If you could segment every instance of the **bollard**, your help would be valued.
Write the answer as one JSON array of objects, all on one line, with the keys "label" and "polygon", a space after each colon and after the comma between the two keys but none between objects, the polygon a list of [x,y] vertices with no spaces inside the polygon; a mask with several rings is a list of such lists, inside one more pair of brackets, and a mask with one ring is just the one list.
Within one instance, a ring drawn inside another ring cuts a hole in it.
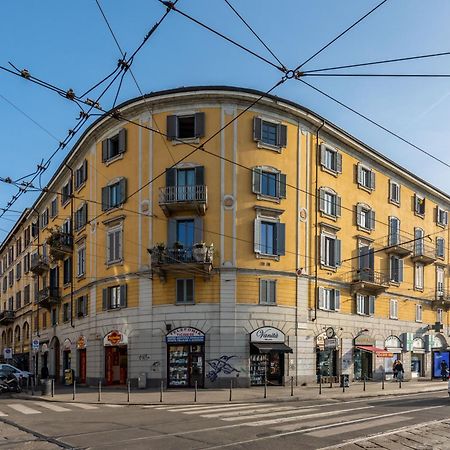
[{"label": "bollard", "polygon": [[333,379],[331,375],[330,378],[330,390],[333,386]]},{"label": "bollard", "polygon": [[267,379],[265,376],[264,385],[264,399],[268,398],[267,397]]},{"label": "bollard", "polygon": [[26,379],[26,391],[28,395],[29,392],[29,388],[30,380],[28,376]]},{"label": "bollard", "polygon": [[291,398],[294,394],[294,377],[291,377]]},{"label": "bollard", "polygon": [[194,402],[197,402],[197,381],[195,381],[194,386]]},{"label": "bollard", "polygon": [[73,401],[75,400],[76,392],[76,382],[77,381],[73,380]]},{"label": "bollard", "polygon": [[164,402],[163,401],[163,390],[164,384],[163,380],[161,380],[160,387],[160,403]]},{"label": "bollard", "polygon": [[400,377],[399,379],[399,389],[403,388],[402,387],[402,381]]},{"label": "bollard", "polygon": [[99,380],[98,385],[98,402],[102,401],[101,400],[101,380]]},{"label": "bollard", "polygon": [[345,393],[345,386],[346,382],[345,377],[344,375],[341,375],[342,387],[342,392]]},{"label": "bollard", "polygon": [[319,376],[319,395],[323,394],[322,393],[322,378],[323,377]]},{"label": "bollard", "polygon": [[34,376],[31,380],[31,395],[34,396]]},{"label": "bollard", "polygon": [[385,388],[385,374],[382,374],[382,390],[386,389]]},{"label": "bollard", "polygon": [[51,397],[54,397],[54,385],[55,381],[53,378],[51,381]]},{"label": "bollard", "polygon": [[364,375],[363,382],[363,391],[366,391],[366,378]]},{"label": "bollard", "polygon": [[232,393],[233,383],[233,379],[230,379],[230,384],[229,399],[230,403],[232,400]]},{"label": "bollard", "polygon": [[129,404],[130,400],[130,380],[128,380],[127,385],[127,401]]}]

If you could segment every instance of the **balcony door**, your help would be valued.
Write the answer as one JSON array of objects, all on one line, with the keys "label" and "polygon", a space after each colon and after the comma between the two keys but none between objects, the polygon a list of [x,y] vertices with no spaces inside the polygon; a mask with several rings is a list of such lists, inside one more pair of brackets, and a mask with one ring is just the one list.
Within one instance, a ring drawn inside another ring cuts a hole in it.
[{"label": "balcony door", "polygon": [[415,255],[423,255],[424,253],[424,230],[420,228],[415,228],[414,234],[415,244]]},{"label": "balcony door", "polygon": [[193,247],[195,235],[194,219],[188,219],[184,220],[177,220],[176,241],[182,245],[184,249]]},{"label": "balcony door", "polygon": [[177,179],[176,181],[177,185],[177,200],[179,201],[194,200],[195,198],[196,172],[194,167],[189,169],[177,169]]},{"label": "balcony door", "polygon": [[366,245],[362,245],[364,246],[359,247],[358,260],[360,275],[361,280],[373,281],[374,273],[374,250]]},{"label": "balcony door", "polygon": [[50,269],[50,271],[49,284],[50,288],[57,288],[59,285],[59,267],[57,267]]}]

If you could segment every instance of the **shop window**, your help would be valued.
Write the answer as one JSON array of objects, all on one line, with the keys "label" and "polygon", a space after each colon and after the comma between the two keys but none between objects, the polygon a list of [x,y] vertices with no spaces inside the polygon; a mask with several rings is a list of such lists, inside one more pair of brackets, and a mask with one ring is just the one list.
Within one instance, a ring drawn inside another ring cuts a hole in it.
[{"label": "shop window", "polygon": [[255,167],[252,171],[252,191],[259,196],[277,199],[286,198],[286,175],[273,168],[265,167]]},{"label": "shop window", "polygon": [[254,127],[253,136],[255,141],[260,145],[275,149],[279,151],[287,145],[287,126],[279,123],[270,121],[264,120],[258,117],[254,117]]},{"label": "shop window", "polygon": [[123,231],[122,225],[118,225],[107,230],[107,263],[110,264],[121,262],[123,257],[122,249]]},{"label": "shop window", "polygon": [[441,226],[446,226],[448,223],[448,212],[438,206],[436,208],[436,223]]},{"label": "shop window", "polygon": [[437,237],[436,240],[436,256],[439,258],[445,258],[445,239],[441,237]]},{"label": "shop window", "polygon": [[75,231],[79,231],[82,228],[87,224],[88,216],[88,205],[89,204],[85,203],[75,212],[75,218],[74,223],[75,227]]},{"label": "shop window", "polygon": [[372,191],[375,189],[375,172],[372,170],[361,164],[357,164],[357,178],[358,184],[359,186]]},{"label": "shop window", "polygon": [[395,256],[391,256],[390,259],[390,281],[397,283],[399,283],[403,282],[403,268],[404,264],[402,259]]},{"label": "shop window", "polygon": [[121,285],[113,286],[103,289],[103,310],[106,310],[122,308],[127,306],[127,285]]},{"label": "shop window", "polygon": [[375,312],[375,296],[369,295],[356,294],[356,310],[358,315],[373,316]]},{"label": "shop window", "polygon": [[336,289],[327,288],[319,287],[318,290],[318,298],[319,302],[318,303],[319,309],[330,311],[340,311],[340,291]]},{"label": "shop window", "polygon": [[102,188],[102,211],[107,211],[114,208],[121,206],[126,200],[127,192],[127,181],[124,177],[118,181]]},{"label": "shop window", "polygon": [[414,285],[415,289],[419,290],[423,290],[424,288],[424,265],[420,263],[416,263],[414,267]]},{"label": "shop window", "polygon": [[126,152],[127,146],[127,133],[126,129],[121,129],[118,134],[102,141],[102,162],[108,162],[118,157]]},{"label": "shop window", "polygon": [[392,319],[398,319],[398,301],[395,299],[390,299],[389,308],[389,318]]},{"label": "shop window", "polygon": [[88,313],[88,297],[89,296],[85,295],[77,298],[77,317],[80,318],[82,317],[86,317]]},{"label": "shop window", "polygon": [[369,206],[364,204],[358,203],[356,207],[356,218],[358,228],[366,230],[375,230],[375,211]]},{"label": "shop window", "polygon": [[420,304],[416,304],[416,306],[415,311],[416,309],[415,320],[417,322],[422,322],[422,305]]},{"label": "shop window", "polygon": [[53,218],[57,216],[58,212],[58,205],[57,198],[54,198],[51,203],[50,210],[50,214],[51,218]]},{"label": "shop window", "polygon": [[194,303],[194,279],[176,279],[176,304],[190,304]]},{"label": "shop window", "polygon": [[276,305],[276,280],[266,280],[260,279],[260,294],[259,303],[267,305]]},{"label": "shop window", "polygon": [[82,164],[75,172],[75,189],[79,189],[82,185],[84,185],[87,179],[87,160],[85,159]]},{"label": "shop window", "polygon": [[167,138],[172,141],[180,139],[193,139],[203,137],[205,134],[205,114],[202,112],[186,115],[171,115],[167,116]]},{"label": "shop window", "polygon": [[324,214],[336,218],[341,216],[341,197],[338,196],[334,190],[327,188],[320,188],[319,193],[319,210]]},{"label": "shop window", "polygon": [[62,188],[61,197],[61,204],[64,205],[69,201],[72,195],[72,183],[70,179]]},{"label": "shop window", "polygon": [[400,205],[400,185],[396,182],[389,180],[389,202],[394,203],[392,204]]},{"label": "shop window", "polygon": [[86,247],[84,243],[80,245],[79,245],[77,249],[77,277],[81,277],[85,275],[86,267]]},{"label": "shop window", "polygon": [[425,214],[425,198],[417,194],[414,194],[414,213],[419,216],[423,217]]},{"label": "shop window", "polygon": [[341,262],[341,241],[334,235],[330,233],[322,232],[320,238],[320,242],[321,246],[320,251],[321,261],[321,265],[327,267],[336,268],[340,266]]},{"label": "shop window", "polygon": [[256,218],[254,226],[254,250],[256,254],[267,256],[281,256],[285,255],[285,224],[275,220],[266,220],[262,218]]},{"label": "shop window", "polygon": [[342,173],[342,155],[335,149],[324,144],[321,144],[321,166],[326,169],[332,172],[337,173]]},{"label": "shop window", "polygon": [[63,283],[64,285],[70,283],[72,280],[72,259],[71,257],[64,259],[63,266]]},{"label": "shop window", "polygon": [[68,322],[70,318],[69,315],[69,310],[70,306],[69,303],[64,303],[63,306],[63,322]]}]

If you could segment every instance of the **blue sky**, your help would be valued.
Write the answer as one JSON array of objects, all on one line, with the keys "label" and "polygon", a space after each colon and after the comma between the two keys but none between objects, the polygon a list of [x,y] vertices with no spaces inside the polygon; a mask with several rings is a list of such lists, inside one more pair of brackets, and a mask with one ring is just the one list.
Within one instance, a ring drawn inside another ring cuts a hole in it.
[{"label": "blue sky", "polygon": [[[64,88],[72,88],[80,94],[115,68],[119,53],[94,0],[80,0],[76,2],[16,0],[2,4],[2,23],[0,29],[0,65],[7,66],[9,60],[20,68],[27,68],[33,75]],[[171,12],[166,20],[146,44],[133,63],[133,70],[143,92],[193,85],[224,84],[267,90],[281,77],[277,70],[206,31],[175,12]],[[448,147],[449,135],[450,79],[360,78],[307,78],[308,81],[449,163]],[[450,33],[450,2],[446,0],[388,0],[384,5],[304,67],[305,70],[384,59],[449,51]],[[0,176],[16,179],[34,171],[37,163],[49,156],[76,121],[79,108],[52,92],[0,71],[0,127],[2,138]],[[362,0],[329,0],[277,2],[266,0],[229,0],[288,68],[295,67],[379,2]],[[291,79],[273,93],[300,103],[322,115],[446,192],[450,191],[450,169],[413,149],[296,81]],[[130,53],[139,45],[147,31],[163,15],[164,7],[156,0],[99,0],[123,49]],[[270,59],[270,55],[222,0],[179,0],[179,8]],[[354,69],[355,73],[450,73],[450,56],[367,68]],[[131,77],[127,74],[118,98],[119,102],[139,95]],[[0,221],[0,240],[19,215],[10,211]],[[17,189],[11,186],[0,184],[0,207],[4,207]],[[33,203],[36,193],[26,193],[11,209],[20,210]],[[43,186],[68,151],[61,150],[42,179]],[[101,103],[105,109],[111,106],[116,90],[112,88]],[[43,130],[14,108],[9,100],[48,131]]]}]

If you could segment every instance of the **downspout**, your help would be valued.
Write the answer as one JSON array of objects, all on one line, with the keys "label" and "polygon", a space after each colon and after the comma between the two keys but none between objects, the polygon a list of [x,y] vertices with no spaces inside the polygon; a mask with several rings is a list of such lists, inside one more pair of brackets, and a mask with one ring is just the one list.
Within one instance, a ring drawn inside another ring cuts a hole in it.
[{"label": "downspout", "polygon": [[316,150],[315,173],[315,260],[314,289],[314,316],[311,320],[314,322],[317,318],[318,300],[318,276],[319,254],[319,231],[318,222],[319,200],[320,191],[319,193],[318,179],[320,160],[319,133],[325,124],[325,120],[322,120],[322,124],[320,126],[316,131]]},{"label": "downspout", "polygon": [[[74,200],[73,191],[74,187],[73,170],[66,162],[65,165],[69,170],[71,175],[70,178],[71,193],[70,200],[70,220],[69,237],[71,241],[72,249],[73,249],[73,212],[74,206],[73,202]],[[71,271],[70,276],[70,323],[72,328],[75,327],[73,319],[73,301],[74,287],[73,283],[74,275],[74,249],[72,251],[71,261],[70,268]]]},{"label": "downspout", "polygon": [[[296,234],[296,272],[299,268],[299,209],[300,205],[299,202],[300,174],[300,162],[301,158],[300,149],[300,135],[301,133],[300,124],[298,121],[297,126],[298,126],[297,133],[297,178],[296,201],[297,205]],[[295,383],[298,387],[298,348],[299,344],[298,339],[298,308],[299,301],[298,296],[298,274],[296,273],[295,293],[296,298],[295,309],[295,356],[296,361],[295,366],[296,367],[295,374]]]}]

